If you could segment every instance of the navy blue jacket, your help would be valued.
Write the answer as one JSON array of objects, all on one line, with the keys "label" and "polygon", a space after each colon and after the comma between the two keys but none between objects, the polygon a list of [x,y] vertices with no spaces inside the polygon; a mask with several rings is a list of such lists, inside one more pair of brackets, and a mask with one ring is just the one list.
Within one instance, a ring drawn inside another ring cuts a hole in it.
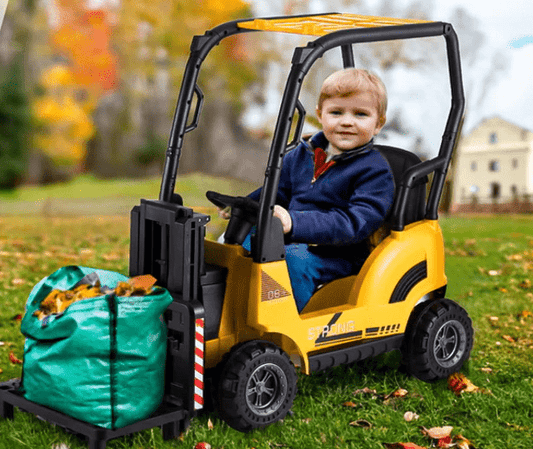
[{"label": "navy blue jacket", "polygon": [[[289,238],[293,242],[315,244],[332,255],[332,251],[342,257],[353,253],[354,248],[380,227],[393,203],[394,183],[392,172],[387,162],[381,154],[373,148],[373,140],[363,146],[333,157],[334,164],[314,180],[314,148],[326,149],[328,142],[323,133],[319,132],[308,141],[302,140],[298,146],[284,156],[276,204],[280,205],[289,211],[293,225]],[[255,200],[259,199],[261,188],[249,195]]]}]

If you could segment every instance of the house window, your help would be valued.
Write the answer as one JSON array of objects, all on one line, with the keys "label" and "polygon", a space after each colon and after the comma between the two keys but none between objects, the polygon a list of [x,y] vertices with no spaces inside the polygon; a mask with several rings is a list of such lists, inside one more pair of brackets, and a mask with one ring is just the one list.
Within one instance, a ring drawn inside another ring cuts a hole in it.
[{"label": "house window", "polygon": [[498,138],[497,133],[491,133],[489,138],[489,142],[492,144],[496,144],[498,142]]},{"label": "house window", "polygon": [[471,171],[476,171],[477,169],[477,163],[476,161],[472,161],[471,164]]},{"label": "house window", "polygon": [[512,161],[512,168],[514,169],[518,168],[518,159],[514,158]]},{"label": "house window", "polygon": [[516,185],[512,185],[511,188],[511,193],[513,198],[517,198],[518,194],[518,189]]},{"label": "house window", "polygon": [[493,172],[498,172],[500,169],[500,164],[498,160],[494,160],[489,162],[489,170]]}]

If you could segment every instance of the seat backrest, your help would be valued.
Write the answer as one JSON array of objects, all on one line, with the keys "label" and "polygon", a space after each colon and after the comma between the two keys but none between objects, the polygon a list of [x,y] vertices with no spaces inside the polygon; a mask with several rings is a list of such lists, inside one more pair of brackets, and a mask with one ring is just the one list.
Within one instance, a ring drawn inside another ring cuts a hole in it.
[{"label": "seat backrest", "polygon": [[[382,145],[375,145],[375,147],[385,158],[389,164],[393,173],[395,185],[398,186],[406,171],[413,166],[421,162],[420,158],[414,153],[398,148]],[[411,191],[409,195],[406,210],[405,224],[409,224],[421,220],[425,217],[426,209],[426,185],[429,179],[424,176]],[[390,216],[386,219],[389,223],[394,217]]]},{"label": "seat backrest", "polygon": [[[413,153],[399,148],[383,145],[375,145],[374,148],[379,151],[389,164],[393,173],[395,186],[399,185],[406,171],[413,166],[421,162],[420,158]],[[409,193],[405,214],[405,225],[424,219],[426,211],[426,185],[429,179],[424,176]],[[369,250],[374,249],[390,232],[390,225],[397,217],[391,216],[395,207],[391,207],[389,214],[386,218],[384,224],[374,233],[368,239]],[[397,187],[395,187],[395,194],[394,201],[397,201]]]}]

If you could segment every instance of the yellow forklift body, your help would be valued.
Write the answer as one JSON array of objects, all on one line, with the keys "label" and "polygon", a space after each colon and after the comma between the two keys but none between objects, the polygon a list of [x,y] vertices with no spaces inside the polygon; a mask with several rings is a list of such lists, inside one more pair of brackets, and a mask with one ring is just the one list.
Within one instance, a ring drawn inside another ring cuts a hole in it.
[{"label": "yellow forklift body", "polygon": [[[438,222],[434,220],[423,220],[407,226],[403,231],[394,231],[377,246],[366,261],[359,274],[330,282],[317,291],[300,315],[297,311],[285,260],[260,264],[254,263],[243,248],[238,245],[224,245],[206,240],[206,261],[226,267],[229,272],[218,338],[206,342],[206,365],[213,368],[231,348],[239,343],[255,339],[269,340],[279,345],[289,354],[299,356],[303,373],[310,374],[309,356],[317,353],[330,351],[340,345],[346,346],[373,339],[404,333],[411,312],[419,300],[446,285],[446,278],[444,270],[444,247],[442,233]],[[421,267],[423,274],[401,297],[394,301],[395,291],[413,267]]]}]

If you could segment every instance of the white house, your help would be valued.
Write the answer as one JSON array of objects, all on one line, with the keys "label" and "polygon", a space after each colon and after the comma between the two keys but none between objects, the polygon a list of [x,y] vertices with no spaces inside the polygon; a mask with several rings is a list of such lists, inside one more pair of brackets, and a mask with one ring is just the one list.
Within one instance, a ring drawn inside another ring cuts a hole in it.
[{"label": "white house", "polygon": [[453,202],[452,211],[482,210],[505,211],[518,211],[531,210],[531,204],[533,200],[533,132],[510,123],[499,117],[494,117],[482,121],[469,135],[463,136],[458,146],[454,161]]}]

